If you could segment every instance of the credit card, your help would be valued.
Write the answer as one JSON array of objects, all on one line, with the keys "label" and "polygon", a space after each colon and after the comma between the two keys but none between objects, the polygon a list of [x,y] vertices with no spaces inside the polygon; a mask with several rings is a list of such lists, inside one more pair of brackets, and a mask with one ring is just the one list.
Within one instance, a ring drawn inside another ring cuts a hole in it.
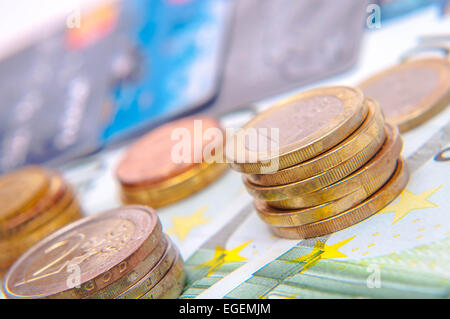
[{"label": "credit card", "polygon": [[[225,0],[172,0],[158,1],[146,0],[108,1],[92,0],[88,8],[77,8],[53,19],[50,28],[45,32],[34,32],[20,48],[4,56],[0,62],[0,173],[29,163],[43,163],[54,165],[94,152],[105,145],[127,136],[137,128],[159,123],[170,117],[190,112],[203,105],[215,96],[220,73],[220,60],[232,2]],[[34,30],[43,30],[48,21],[37,25]]]}]

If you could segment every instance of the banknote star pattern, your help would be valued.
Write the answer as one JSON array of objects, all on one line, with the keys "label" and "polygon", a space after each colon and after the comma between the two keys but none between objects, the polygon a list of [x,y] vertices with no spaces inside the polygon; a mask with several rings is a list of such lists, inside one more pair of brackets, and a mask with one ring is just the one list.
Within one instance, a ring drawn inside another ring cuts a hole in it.
[{"label": "banknote star pattern", "polygon": [[438,191],[444,185],[441,185],[434,188],[424,192],[417,194],[411,192],[405,189],[401,194],[398,201],[388,206],[380,212],[383,213],[395,213],[392,224],[398,223],[397,222],[414,210],[434,208],[439,206],[428,200],[428,198]]},{"label": "banknote star pattern", "polygon": [[291,260],[290,262],[304,262],[306,263],[301,272],[305,271],[315,264],[321,260],[325,259],[336,258],[343,258],[348,256],[339,251],[340,248],[356,237],[354,236],[339,242],[332,245],[328,245],[320,241],[317,241],[314,246],[311,253]]},{"label": "banknote star pattern", "polygon": [[172,227],[167,232],[167,234],[172,235],[176,235],[180,241],[184,241],[194,228],[207,223],[210,222],[210,219],[203,216],[207,209],[207,206],[203,206],[203,207],[196,211],[192,214],[187,216],[175,216],[171,218],[172,223]]},{"label": "banknote star pattern", "polygon": [[208,272],[208,276],[221,266],[228,263],[239,262],[245,261],[248,259],[238,254],[252,241],[248,241],[232,249],[228,250],[223,247],[219,245],[216,247],[214,255],[211,259],[198,266],[198,268],[207,267],[209,268]]}]

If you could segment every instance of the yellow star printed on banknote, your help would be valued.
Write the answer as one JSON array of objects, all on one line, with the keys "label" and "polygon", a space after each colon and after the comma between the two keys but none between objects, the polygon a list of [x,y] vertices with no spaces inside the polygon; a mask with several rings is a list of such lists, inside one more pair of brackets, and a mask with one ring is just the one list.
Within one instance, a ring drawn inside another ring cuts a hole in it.
[{"label": "yellow star printed on banknote", "polygon": [[203,207],[196,211],[192,214],[187,216],[175,216],[171,218],[172,223],[172,227],[167,231],[167,234],[172,235],[177,235],[180,241],[186,240],[186,238],[194,228],[207,223],[210,222],[210,219],[203,216],[207,209],[207,206],[203,206]]},{"label": "yellow star printed on banknote", "polygon": [[393,212],[395,213],[392,224],[394,224],[414,210],[416,210],[439,207],[437,205],[427,199],[430,197],[440,189],[444,186],[441,185],[434,188],[424,192],[417,194],[411,192],[406,189],[402,192],[398,201],[388,206],[379,213],[389,213]]},{"label": "yellow star printed on banknote", "polygon": [[291,260],[290,262],[304,262],[306,263],[301,272],[305,271],[315,264],[321,260],[325,259],[336,258],[343,258],[347,256],[338,250],[357,236],[354,236],[339,242],[332,245],[328,245],[318,240],[310,253]]},{"label": "yellow star printed on banknote", "polygon": [[209,260],[196,267],[198,268],[207,267],[209,268],[208,272],[208,276],[218,268],[223,265],[228,263],[245,261],[248,259],[238,254],[252,241],[248,241],[232,249],[228,250],[218,245],[215,250],[214,257]]}]

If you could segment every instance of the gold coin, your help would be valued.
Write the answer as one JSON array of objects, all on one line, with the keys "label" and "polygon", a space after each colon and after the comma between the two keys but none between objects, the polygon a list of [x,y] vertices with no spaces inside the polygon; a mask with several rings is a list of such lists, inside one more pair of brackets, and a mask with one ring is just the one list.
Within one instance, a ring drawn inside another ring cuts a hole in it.
[{"label": "gold coin", "polygon": [[218,163],[207,163],[205,162],[179,175],[148,187],[128,187],[122,186],[122,201],[126,204],[141,204],[150,206],[154,208],[162,207],[186,198],[195,193],[203,189],[216,180],[224,173],[227,168],[226,164]]},{"label": "gold coin", "polygon": [[376,190],[376,186],[384,183],[395,170],[397,158],[399,157],[403,144],[402,140],[396,127],[388,124],[386,127],[386,138],[384,144],[375,156],[368,162],[350,175],[341,180],[323,188],[309,193],[303,193],[294,183],[292,187],[287,186],[281,189],[276,188],[271,192],[266,190],[262,192],[254,186],[247,183],[246,185],[252,195],[257,198],[268,201],[268,205],[276,208],[289,209],[303,208],[320,205],[324,203],[338,199],[359,189],[364,189],[367,197]]},{"label": "gold coin", "polygon": [[[360,126],[366,117],[368,108],[364,101],[364,95],[359,89],[347,87],[328,87],[307,91],[289,98],[261,113],[242,127],[247,132],[242,136],[237,133],[234,137],[234,145],[227,148],[226,156],[233,169],[244,173],[253,174],[267,173],[263,169],[274,162],[277,170],[296,165],[312,158],[326,151],[341,142]],[[273,145],[273,141],[278,142]]]},{"label": "gold coin", "polygon": [[30,207],[45,194],[49,182],[47,177],[43,170],[34,166],[30,166],[12,172],[0,177],[0,224],[15,216],[24,210]]},{"label": "gold coin", "polygon": [[405,187],[408,181],[409,176],[406,168],[403,159],[399,159],[397,168],[394,174],[384,186],[371,196],[361,203],[350,209],[335,216],[317,222],[295,227],[272,227],[273,232],[280,237],[292,239],[302,239],[321,236],[341,230],[351,226],[373,215],[382,209],[394,200],[401,192]]},{"label": "gold coin", "polygon": [[408,60],[400,64],[383,71],[366,80],[359,85],[366,94],[379,102],[385,116],[387,122],[393,123],[399,126],[401,132],[405,132],[421,124],[443,109],[447,107],[450,102],[450,60],[442,58],[425,58],[421,59]]},{"label": "gold coin", "polygon": [[137,206],[128,206],[87,217],[71,224],[51,234],[30,249],[16,261],[7,274],[4,283],[6,298],[78,298],[92,295],[133,270],[157,245],[160,241],[162,232],[158,217],[154,211],[147,207]]},{"label": "gold coin", "polygon": [[64,210],[74,198],[74,195],[71,189],[58,174],[49,174],[50,184],[45,194],[35,204],[35,205],[23,211],[19,214],[11,218],[7,221],[0,225],[0,238],[12,236],[19,233],[21,234],[25,234],[34,230],[53,218]]},{"label": "gold coin", "polygon": [[284,196],[293,196],[292,193],[299,196],[319,190],[341,180],[357,170],[369,161],[383,145],[385,135],[384,133],[379,136],[379,138],[371,137],[373,142],[369,146],[368,148],[359,153],[354,154],[354,156],[347,160],[328,170],[309,178],[288,184],[276,186],[262,186],[254,185],[249,181],[248,176],[243,176],[244,184],[253,192],[258,192],[258,196],[265,199],[265,192],[272,198],[271,192],[278,192]]},{"label": "gold coin", "polygon": [[307,179],[316,176],[316,180],[324,180],[323,186],[326,186],[328,176],[335,180],[339,176],[344,177],[343,173],[349,174],[368,161],[378,150],[381,146],[385,138],[384,125],[384,120],[377,102],[371,99],[367,99],[366,102],[369,106],[369,111],[365,120],[361,126],[346,139],[331,149],[320,155],[302,163],[276,172],[272,174],[258,174],[248,175],[248,181],[253,184],[263,186],[275,186],[288,184]]},{"label": "gold coin", "polygon": [[158,299],[176,299],[180,296],[184,289],[186,284],[187,276],[184,272],[178,277],[178,278],[176,282],[172,287],[167,289],[163,294],[158,297]]},{"label": "gold coin", "polygon": [[30,233],[23,235],[18,235],[12,236],[7,239],[0,240],[0,268],[7,268],[13,264],[18,257],[41,240],[62,227],[82,217],[81,210],[76,201],[72,201],[69,206],[65,208],[63,212],[43,226]]},{"label": "gold coin", "polygon": [[[126,259],[119,263],[114,267],[104,272],[100,276],[81,284],[80,288],[72,289],[48,298],[55,299],[97,299],[102,295],[106,297],[112,293],[120,292],[121,286],[127,280],[132,280],[137,272],[141,272],[145,266],[157,263],[165,249],[167,242],[162,231],[161,224],[158,222],[154,227],[150,235],[142,246]],[[149,264],[142,264],[145,260]],[[91,243],[95,245],[100,243]],[[115,231],[120,232],[117,228]],[[103,252],[99,251],[100,255]]]},{"label": "gold coin", "polygon": [[[348,194],[341,198],[316,206],[292,210],[278,209],[270,207],[266,202],[259,200],[254,200],[254,206],[259,216],[263,221],[271,226],[278,227],[286,227],[299,226],[320,221],[321,220],[334,216],[358,204],[367,198],[367,192],[361,188],[352,193]],[[378,179],[374,182],[378,183],[373,188],[379,187],[375,191],[383,186],[383,181]]]},{"label": "gold coin", "polygon": [[186,275],[184,269],[183,261],[180,255],[178,254],[173,264],[169,270],[165,275],[154,287],[150,289],[147,293],[140,297],[140,299],[160,299],[175,298],[179,296],[185,285],[186,279]]},{"label": "gold coin", "polygon": [[167,246],[163,256],[155,266],[143,276],[139,278],[139,281],[120,294],[116,299],[137,299],[144,295],[158,283],[168,272],[177,259],[178,251],[169,238],[167,238],[168,245]]},{"label": "gold coin", "polygon": [[[168,250],[172,249],[170,239],[163,235],[159,243],[149,254],[149,255],[126,275],[118,279],[95,294],[86,298],[89,299],[108,299],[115,298],[122,294],[126,294],[128,289],[132,289],[142,281],[142,278],[151,272],[156,273],[164,268],[162,262],[167,255]],[[146,284],[151,283],[150,278]],[[170,264],[169,265],[165,271],[169,268]]]},{"label": "gold coin", "polygon": [[[8,268],[1,268],[0,266],[0,280],[5,276],[8,270]],[[3,287],[1,287],[1,294],[2,292],[4,296],[5,294],[3,290]]]}]

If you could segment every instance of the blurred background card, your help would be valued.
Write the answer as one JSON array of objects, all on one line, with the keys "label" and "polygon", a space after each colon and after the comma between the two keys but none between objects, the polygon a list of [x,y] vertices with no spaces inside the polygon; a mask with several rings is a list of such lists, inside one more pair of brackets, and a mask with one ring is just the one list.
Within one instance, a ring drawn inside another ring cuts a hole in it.
[{"label": "blurred background card", "polygon": [[159,123],[171,116],[193,111],[211,100],[217,92],[220,67],[231,1],[221,0],[184,0],[153,1],[149,0],[107,1],[73,1],[67,6],[52,0],[42,0],[38,7],[31,1],[18,1],[14,13],[25,20],[27,15],[34,10],[43,19],[35,19],[31,25],[17,22],[17,37],[11,38],[4,23],[0,67],[0,172],[30,163],[58,163],[96,151],[107,142],[133,133],[142,125]]},{"label": "blurred background card", "polygon": [[158,123],[170,117],[186,114],[208,104],[217,95],[227,32],[233,2],[228,0],[171,0],[163,1],[135,0],[130,2],[126,1],[126,6],[133,6],[132,15],[133,24],[124,40],[124,44],[128,50],[128,55],[123,57],[123,64],[130,66],[128,72],[117,77],[111,88],[113,112],[112,118],[102,136],[106,142],[148,130],[149,125]]}]

